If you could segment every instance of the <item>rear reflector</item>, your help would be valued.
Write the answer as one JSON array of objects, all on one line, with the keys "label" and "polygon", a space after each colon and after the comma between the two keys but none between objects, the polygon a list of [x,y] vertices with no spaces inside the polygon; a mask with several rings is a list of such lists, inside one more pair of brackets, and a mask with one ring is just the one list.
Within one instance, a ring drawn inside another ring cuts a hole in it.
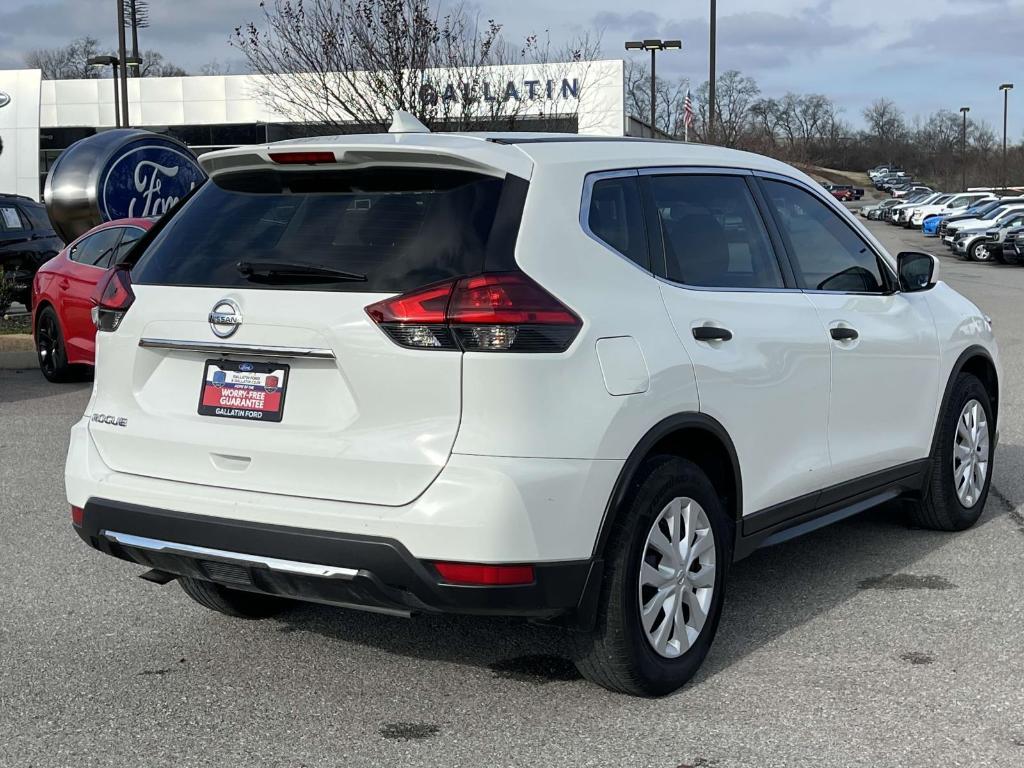
[{"label": "rear reflector", "polygon": [[530,565],[487,565],[464,563],[456,563],[436,562],[435,567],[444,581],[451,584],[486,586],[506,586],[532,584],[534,580],[534,567]]},{"label": "rear reflector", "polygon": [[84,514],[84,509],[73,505],[71,507],[71,516],[73,525],[80,528],[83,524]]},{"label": "rear reflector", "polygon": [[295,152],[281,152],[269,153],[270,159],[276,163],[281,164],[307,164],[330,163],[336,162],[336,158],[333,152],[329,151],[299,151]]},{"label": "rear reflector", "polygon": [[563,352],[570,346],[583,323],[573,312],[529,277],[519,272],[486,274],[432,285],[381,301],[366,307],[367,314],[397,343],[408,348],[498,352]]},{"label": "rear reflector", "polygon": [[93,314],[94,323],[99,331],[115,331],[126,313],[134,301],[135,297],[132,289],[129,268],[125,266],[115,266],[108,270],[98,283],[92,295],[92,300],[95,310]]}]

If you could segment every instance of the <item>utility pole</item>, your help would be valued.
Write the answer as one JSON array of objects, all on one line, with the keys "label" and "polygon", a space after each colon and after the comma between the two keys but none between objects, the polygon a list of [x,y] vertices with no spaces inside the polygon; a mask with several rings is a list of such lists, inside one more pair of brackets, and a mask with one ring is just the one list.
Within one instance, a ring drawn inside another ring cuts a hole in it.
[{"label": "utility pole", "polygon": [[655,139],[656,131],[656,111],[657,97],[656,74],[656,55],[658,51],[673,50],[681,50],[682,44],[680,40],[645,39],[641,41],[626,41],[625,50],[650,50],[651,58],[650,107],[650,123],[651,137]]},{"label": "utility pole", "polygon": [[130,123],[128,105],[127,65],[124,8],[123,0],[116,0],[118,17],[118,45],[121,82],[121,108],[123,127],[129,127]]},{"label": "utility pole", "polygon": [[967,191],[966,175],[967,171],[966,156],[967,115],[970,111],[970,107],[965,106],[960,108],[963,118],[963,122],[961,142],[962,187],[961,191]]},{"label": "utility pole", "polygon": [[709,65],[709,82],[707,141],[710,145],[714,143],[716,113],[716,27],[717,17],[716,0],[710,0],[710,32]]},{"label": "utility pole", "polygon": [[1002,187],[1004,191],[1008,186],[1007,146],[1008,107],[1008,97],[1009,91],[1015,86],[1011,83],[1004,83],[998,87],[1004,94],[1003,136],[1002,155]]}]

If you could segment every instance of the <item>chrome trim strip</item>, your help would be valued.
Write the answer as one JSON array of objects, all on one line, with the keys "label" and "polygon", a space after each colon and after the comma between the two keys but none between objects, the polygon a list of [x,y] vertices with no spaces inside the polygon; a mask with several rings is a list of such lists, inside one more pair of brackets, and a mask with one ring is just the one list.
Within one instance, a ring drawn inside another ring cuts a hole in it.
[{"label": "chrome trim strip", "polygon": [[245,554],[142,537],[108,530],[103,530],[102,535],[106,538],[121,545],[145,550],[194,557],[211,557],[251,566],[264,566],[274,571],[325,578],[353,579],[359,572],[355,569],[286,560],[256,555]]},{"label": "chrome trim strip", "polygon": [[153,338],[141,338],[138,343],[140,348],[198,352],[216,354],[238,354],[262,357],[287,358],[306,358],[335,360],[336,356],[333,350],[325,348],[315,348],[241,344],[211,341],[206,342]]}]

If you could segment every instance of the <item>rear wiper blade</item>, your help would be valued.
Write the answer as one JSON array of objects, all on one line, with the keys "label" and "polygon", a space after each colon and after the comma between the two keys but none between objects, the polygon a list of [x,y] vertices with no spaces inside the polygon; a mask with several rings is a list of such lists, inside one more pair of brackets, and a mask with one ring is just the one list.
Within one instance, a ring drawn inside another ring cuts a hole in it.
[{"label": "rear wiper blade", "polygon": [[363,282],[367,280],[367,275],[329,268],[324,266],[297,262],[281,262],[261,261],[257,262],[239,261],[235,266],[241,275],[255,279],[266,279],[281,278],[285,279],[308,278],[344,281]]}]

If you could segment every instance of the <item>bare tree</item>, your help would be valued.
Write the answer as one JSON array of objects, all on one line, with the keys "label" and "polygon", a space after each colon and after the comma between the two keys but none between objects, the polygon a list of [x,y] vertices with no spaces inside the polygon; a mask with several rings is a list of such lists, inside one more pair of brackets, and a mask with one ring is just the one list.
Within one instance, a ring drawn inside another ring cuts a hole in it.
[{"label": "bare tree", "polygon": [[32,50],[23,57],[28,68],[41,69],[43,79],[49,80],[64,79],[88,79],[101,77],[102,73],[99,69],[87,63],[89,58],[102,53],[96,39],[88,36],[75,39],[63,47]]},{"label": "bare tree", "polygon": [[205,76],[220,76],[233,74],[233,69],[230,63],[221,61],[218,59],[214,59],[200,66],[198,74]]},{"label": "bare tree", "polygon": [[[526,116],[544,117],[543,110],[559,115],[575,112],[582,83],[559,75],[556,54],[571,62],[585,62],[597,52],[597,43],[585,39],[556,52],[547,37],[533,36],[514,46],[503,38],[501,25],[491,19],[482,24],[459,7],[445,11],[426,0],[266,0],[261,22],[250,22],[235,29],[229,43],[242,53],[251,71],[264,76],[257,92],[271,108],[295,122],[318,123],[340,131],[387,127],[395,109],[411,112],[428,126],[455,129],[509,125]],[[507,75],[514,64],[530,64],[532,79],[517,83]]]},{"label": "bare tree", "polygon": [[[685,92],[690,82],[684,79],[672,81],[657,76],[655,85],[657,129],[671,136],[681,137],[684,133],[683,118]],[[650,121],[650,92],[651,86],[650,69],[647,64],[631,60],[625,64],[624,76],[626,95],[626,112],[646,124]]]},{"label": "bare tree", "polygon": [[162,54],[156,51],[150,50],[141,52],[140,58],[141,62],[138,73],[140,77],[172,77],[185,76],[188,74],[186,70],[166,60]]}]

